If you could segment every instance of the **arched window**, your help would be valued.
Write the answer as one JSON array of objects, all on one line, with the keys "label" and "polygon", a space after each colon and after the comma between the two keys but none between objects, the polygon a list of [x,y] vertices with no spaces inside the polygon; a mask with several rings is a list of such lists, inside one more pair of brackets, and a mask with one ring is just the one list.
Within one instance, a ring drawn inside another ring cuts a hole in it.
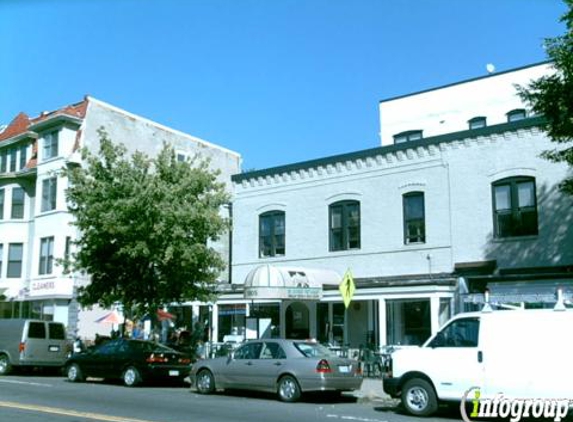
[{"label": "arched window", "polygon": [[358,201],[348,200],[334,203],[329,206],[329,251],[336,251],[360,248],[360,204]]},{"label": "arched window", "polygon": [[285,256],[285,212],[281,211],[269,211],[259,215],[259,257],[264,257]]},{"label": "arched window", "polygon": [[425,236],[425,213],[424,192],[410,192],[403,195],[404,236],[404,244],[417,243],[424,243],[426,239]]},{"label": "arched window", "polygon": [[494,237],[499,238],[532,235],[538,234],[538,221],[536,195],[535,180],[533,177],[513,177],[497,181],[492,184],[494,231]]}]

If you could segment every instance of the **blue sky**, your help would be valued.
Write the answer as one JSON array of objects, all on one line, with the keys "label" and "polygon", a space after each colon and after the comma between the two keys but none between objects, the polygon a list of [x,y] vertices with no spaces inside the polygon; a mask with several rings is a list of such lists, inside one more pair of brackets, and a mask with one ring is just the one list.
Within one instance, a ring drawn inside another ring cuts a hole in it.
[{"label": "blue sky", "polygon": [[81,100],[85,93],[127,110],[242,153],[244,169],[259,169],[378,146],[378,102],[388,98],[484,75],[489,62],[501,71],[547,60],[542,46],[543,38],[562,34],[565,26],[558,21],[566,8],[561,0],[50,0],[1,0],[0,11],[0,123],[7,123],[21,110],[32,116]]}]

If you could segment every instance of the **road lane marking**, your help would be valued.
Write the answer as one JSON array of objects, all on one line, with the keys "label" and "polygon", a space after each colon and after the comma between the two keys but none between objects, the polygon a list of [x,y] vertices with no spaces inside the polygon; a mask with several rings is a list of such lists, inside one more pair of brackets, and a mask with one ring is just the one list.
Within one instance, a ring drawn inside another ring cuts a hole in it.
[{"label": "road lane marking", "polygon": [[51,387],[54,385],[26,381],[8,380],[0,380],[0,383],[23,384],[26,385],[38,386],[43,387]]},{"label": "road lane marking", "polygon": [[12,408],[59,415],[77,417],[94,420],[109,422],[158,422],[154,421],[132,418],[130,418],[87,412],[82,412],[66,409],[35,405],[4,401],[0,401],[0,407]]},{"label": "road lane marking", "polygon": [[352,416],[339,415],[333,414],[327,414],[326,417],[329,418],[348,420],[362,422],[389,422],[385,420],[367,418]]}]

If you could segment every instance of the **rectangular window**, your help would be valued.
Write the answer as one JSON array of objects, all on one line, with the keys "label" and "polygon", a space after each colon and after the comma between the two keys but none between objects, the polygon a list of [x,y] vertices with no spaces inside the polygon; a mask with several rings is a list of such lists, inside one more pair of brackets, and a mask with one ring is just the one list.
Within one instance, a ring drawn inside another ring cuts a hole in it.
[{"label": "rectangular window", "polygon": [[281,256],[285,255],[285,213],[281,211],[270,211],[259,216],[259,256],[264,257]]},{"label": "rectangular window", "polygon": [[533,178],[527,177],[516,177],[499,181],[493,184],[494,229],[495,237],[499,238],[535,235],[538,233],[538,216],[537,211],[535,182]]},{"label": "rectangular window", "polygon": [[402,300],[386,300],[386,312],[387,318],[386,322],[387,330],[387,345],[421,345],[431,336],[430,299],[404,299]]},{"label": "rectangular window", "polygon": [[11,148],[9,151],[9,162],[10,166],[9,168],[9,172],[14,172],[16,171],[17,157],[17,149],[15,148]]},{"label": "rectangular window", "polygon": [[404,244],[417,243],[425,243],[425,215],[424,192],[412,192],[404,195],[403,200],[404,226]]},{"label": "rectangular window", "polygon": [[49,237],[45,238],[42,238],[40,242],[40,250],[39,273],[40,275],[51,274],[53,267],[53,257],[54,237]]},{"label": "rectangular window", "polygon": [[5,148],[4,150],[0,151],[0,173],[6,173],[7,171],[8,152]]},{"label": "rectangular window", "polygon": [[20,219],[24,218],[24,213],[25,193],[24,188],[17,187],[12,189],[12,198],[11,219]]},{"label": "rectangular window", "polygon": [[54,131],[44,135],[43,140],[43,160],[46,160],[58,156],[58,131]]},{"label": "rectangular window", "polygon": [[57,181],[57,177],[53,177],[48,179],[44,179],[42,183],[42,202],[41,211],[43,212],[53,210],[56,208]]},{"label": "rectangular window", "polygon": [[22,145],[19,150],[20,152],[19,169],[21,170],[25,169],[27,162],[27,147],[26,145]]},{"label": "rectangular window", "polygon": [[336,251],[354,249],[360,249],[360,203],[357,201],[340,201],[329,206],[329,237],[330,251]]},{"label": "rectangular window", "polygon": [[4,213],[5,195],[5,189],[0,189],[0,220],[4,219]]},{"label": "rectangular window", "polygon": [[20,278],[22,274],[23,245],[22,243],[9,243],[8,257],[7,274],[7,278]]},{"label": "rectangular window", "polygon": [[46,333],[45,324],[42,322],[31,322],[29,323],[28,334],[28,338],[35,339],[45,339],[46,337]]},{"label": "rectangular window", "polygon": [[0,278],[2,278],[3,274],[2,269],[3,271],[3,244],[0,243]]}]

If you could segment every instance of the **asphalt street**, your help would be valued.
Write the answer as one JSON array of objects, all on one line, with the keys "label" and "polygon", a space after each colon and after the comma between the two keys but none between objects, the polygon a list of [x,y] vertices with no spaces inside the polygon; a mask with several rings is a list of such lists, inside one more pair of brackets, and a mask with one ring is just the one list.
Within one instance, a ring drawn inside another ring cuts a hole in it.
[{"label": "asphalt street", "polygon": [[[336,397],[321,395],[305,396],[301,402],[292,404],[279,402],[274,395],[241,392],[221,393],[210,396],[198,395],[186,385],[182,386],[149,385],[136,388],[128,388],[118,383],[91,380],[85,383],[70,383],[60,376],[45,376],[34,374],[0,377],[0,422],[47,422],[92,421],[127,422],[243,421],[296,422],[320,421],[399,422],[420,420],[403,414],[393,402],[376,397],[365,396],[356,398],[352,396]],[[459,420],[459,416],[454,413],[424,420],[429,421],[450,421]]]}]

